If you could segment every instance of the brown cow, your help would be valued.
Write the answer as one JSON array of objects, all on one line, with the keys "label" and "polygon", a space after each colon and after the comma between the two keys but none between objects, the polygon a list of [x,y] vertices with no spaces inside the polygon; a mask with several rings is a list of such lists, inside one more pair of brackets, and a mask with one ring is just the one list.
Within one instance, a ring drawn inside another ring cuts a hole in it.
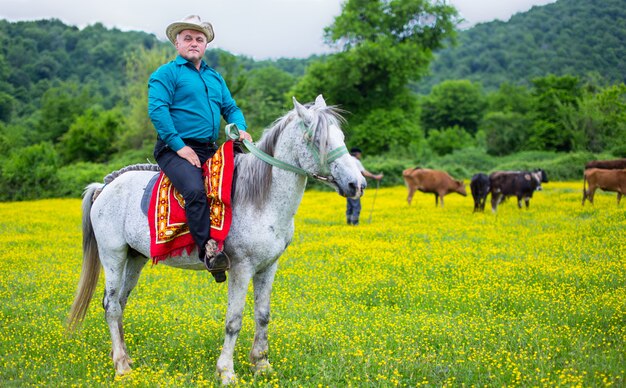
[{"label": "brown cow", "polygon": [[604,169],[626,169],[626,157],[621,159],[609,160],[597,160],[591,161],[585,164],[585,169],[595,168]]},{"label": "brown cow", "polygon": [[424,193],[435,193],[436,206],[438,206],[439,198],[441,196],[441,206],[444,207],[444,196],[450,193],[455,192],[465,196],[467,195],[463,181],[453,179],[444,171],[420,168],[411,168],[403,171],[403,177],[408,189],[408,196],[407,201],[410,206],[415,191],[418,190]]},{"label": "brown cow", "polygon": [[[626,194],[626,169],[616,170],[601,169],[595,168],[591,168],[584,171],[583,194],[582,205],[584,206],[587,197],[592,205],[595,192],[598,188],[602,189],[604,191],[610,191],[617,192],[617,204],[619,205],[622,195]],[[587,190],[586,185],[588,181],[589,189]]]}]

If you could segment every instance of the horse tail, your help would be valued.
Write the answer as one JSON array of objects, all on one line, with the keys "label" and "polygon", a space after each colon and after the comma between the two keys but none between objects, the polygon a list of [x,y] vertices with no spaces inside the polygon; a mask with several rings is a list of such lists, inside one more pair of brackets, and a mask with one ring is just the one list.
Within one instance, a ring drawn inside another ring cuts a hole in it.
[{"label": "horse tail", "polygon": [[82,322],[85,316],[97,284],[100,272],[100,263],[98,253],[98,248],[94,233],[90,215],[92,204],[94,200],[94,194],[102,189],[102,184],[93,183],[87,186],[83,195],[82,206],[83,248],[83,264],[77,291],[67,320],[67,327],[69,331],[74,331]]}]

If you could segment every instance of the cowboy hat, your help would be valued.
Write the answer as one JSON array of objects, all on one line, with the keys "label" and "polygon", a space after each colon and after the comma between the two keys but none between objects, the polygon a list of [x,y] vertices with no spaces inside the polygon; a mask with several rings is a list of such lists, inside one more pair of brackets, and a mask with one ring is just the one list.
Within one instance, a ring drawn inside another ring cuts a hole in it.
[{"label": "cowboy hat", "polygon": [[176,37],[182,30],[192,30],[200,32],[204,34],[207,39],[207,43],[211,42],[214,38],[214,34],[212,25],[207,22],[202,22],[198,15],[192,15],[187,17],[181,21],[170,24],[166,29],[166,34],[169,40],[175,45]]}]

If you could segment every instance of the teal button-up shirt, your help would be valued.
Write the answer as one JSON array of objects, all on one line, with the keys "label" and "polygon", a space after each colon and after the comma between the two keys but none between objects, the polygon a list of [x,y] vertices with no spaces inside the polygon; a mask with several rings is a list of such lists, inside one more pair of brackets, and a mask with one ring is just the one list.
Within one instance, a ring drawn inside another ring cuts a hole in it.
[{"label": "teal button-up shirt", "polygon": [[222,76],[202,61],[199,72],[193,64],[179,55],[176,59],[158,68],[151,76],[148,83],[148,110],[149,116],[159,136],[172,150],[177,151],[185,146],[183,139],[190,139],[201,142],[213,142],[217,140],[219,133],[221,116],[227,123],[235,123],[239,129],[245,130],[247,126],[243,115],[232,96]]}]

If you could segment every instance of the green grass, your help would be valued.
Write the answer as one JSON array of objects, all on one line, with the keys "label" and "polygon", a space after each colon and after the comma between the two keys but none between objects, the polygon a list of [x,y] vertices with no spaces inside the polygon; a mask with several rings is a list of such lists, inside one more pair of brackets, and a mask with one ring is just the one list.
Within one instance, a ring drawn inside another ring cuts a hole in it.
[{"label": "green grass", "polygon": [[[514,200],[500,206],[498,213],[472,214],[472,199],[454,194],[446,197],[446,208],[435,208],[433,196],[417,193],[409,208],[404,187],[379,188],[371,223],[367,223],[373,203],[373,189],[366,193],[359,227],[344,225],[345,200],[330,192],[307,191],[296,219],[296,236],[279,263],[272,299],[272,321],[270,325],[270,359],[275,372],[264,376],[253,376],[248,360],[254,327],[250,292],[235,356],[235,366],[241,386],[314,387],[365,386],[624,386],[626,373],[626,206],[616,207],[614,193],[597,193],[595,206],[581,206],[580,182],[546,184],[542,192],[535,193],[529,210],[518,210]],[[100,304],[103,287],[102,277],[82,330],[70,337],[62,327],[77,285],[81,262],[80,205],[78,199],[0,203],[0,325],[0,386],[129,386],[215,386],[215,365],[222,345],[227,286],[214,283],[208,273],[176,270],[163,265],[147,266],[128,304],[125,319],[127,343],[135,371],[117,379],[109,356],[110,340]]]}]

